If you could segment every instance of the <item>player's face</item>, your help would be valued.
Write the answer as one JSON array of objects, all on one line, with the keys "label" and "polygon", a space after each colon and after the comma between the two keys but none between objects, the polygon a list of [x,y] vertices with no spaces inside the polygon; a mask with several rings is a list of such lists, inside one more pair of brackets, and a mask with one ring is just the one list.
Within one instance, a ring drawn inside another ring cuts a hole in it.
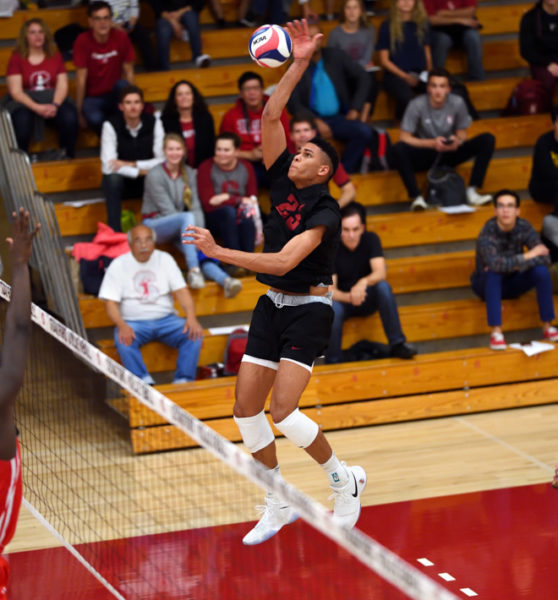
[{"label": "player's face", "polygon": [[511,231],[514,227],[519,216],[520,209],[516,205],[516,201],[514,197],[505,195],[498,198],[495,209],[495,213],[498,226],[504,231]]},{"label": "player's face", "polygon": [[130,247],[133,257],[139,262],[147,262],[153,253],[155,247],[155,243],[151,229],[144,226],[137,226],[132,231]]},{"label": "player's face", "polygon": [[182,160],[185,156],[185,150],[184,146],[180,143],[174,140],[168,140],[165,144],[164,149],[164,153],[166,161],[170,166],[177,166]]},{"label": "player's face", "polygon": [[119,105],[119,108],[122,112],[125,120],[135,120],[139,118],[144,108],[144,104],[139,94],[127,94]]},{"label": "player's face", "polygon": [[427,86],[427,90],[431,103],[435,106],[442,106],[451,90],[448,79],[445,77],[440,77],[434,76],[429,79]]},{"label": "player's face", "polygon": [[291,133],[291,138],[295,145],[298,150],[307,142],[315,137],[317,132],[311,127],[310,123],[304,122],[294,123]]},{"label": "player's face", "polygon": [[192,109],[194,100],[194,95],[191,87],[187,84],[181,84],[176,88],[175,93],[175,100],[178,111]]},{"label": "player's face", "polygon": [[324,161],[321,149],[317,146],[310,143],[305,143],[295,156],[291,164],[288,172],[288,176],[295,185],[302,187],[323,181],[329,173],[328,167]]},{"label": "player's face", "polygon": [[355,214],[342,219],[341,238],[342,243],[350,250],[355,250],[357,247],[363,234],[365,229],[362,223],[359,215]]},{"label": "player's face", "polygon": [[346,21],[350,23],[356,23],[360,19],[361,15],[361,8],[359,0],[348,0],[345,5],[344,9],[344,13]]},{"label": "player's face", "polygon": [[263,88],[258,79],[253,79],[245,82],[240,89],[240,96],[245,103],[250,108],[256,109],[260,108],[263,103]]},{"label": "player's face", "polygon": [[90,26],[93,31],[94,35],[102,37],[107,36],[112,26],[112,16],[108,8],[103,8],[98,10],[89,18],[89,22]]},{"label": "player's face", "polygon": [[27,43],[30,49],[42,49],[44,45],[45,39],[45,35],[43,30],[40,24],[36,23],[33,23],[28,27],[26,35]]},{"label": "player's face", "polygon": [[224,139],[219,139],[216,143],[214,159],[218,166],[225,168],[232,166],[237,158],[237,151],[232,140]]}]

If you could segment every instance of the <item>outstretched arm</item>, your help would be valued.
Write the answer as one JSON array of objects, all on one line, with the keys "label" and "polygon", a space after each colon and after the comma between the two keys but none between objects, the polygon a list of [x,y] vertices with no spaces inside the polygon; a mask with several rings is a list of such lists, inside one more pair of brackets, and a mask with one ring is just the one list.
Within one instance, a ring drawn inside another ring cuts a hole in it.
[{"label": "outstretched arm", "polygon": [[13,237],[7,239],[9,245],[12,262],[12,287],[11,300],[6,313],[4,339],[1,353],[0,376],[0,460],[9,460],[15,456],[16,444],[14,412],[15,400],[23,381],[27,352],[31,330],[30,316],[31,296],[28,263],[31,255],[33,239],[39,228],[38,224],[33,231],[29,231],[29,213],[20,208],[19,214],[14,213]]},{"label": "outstretched arm", "polygon": [[292,40],[294,60],[277,85],[273,93],[265,106],[262,116],[262,142],[263,160],[265,167],[269,169],[286,147],[287,141],[281,121],[281,115],[294,89],[307,67],[314,52],[317,48],[323,35],[320,33],[310,37],[306,20],[287,23],[287,28]]}]

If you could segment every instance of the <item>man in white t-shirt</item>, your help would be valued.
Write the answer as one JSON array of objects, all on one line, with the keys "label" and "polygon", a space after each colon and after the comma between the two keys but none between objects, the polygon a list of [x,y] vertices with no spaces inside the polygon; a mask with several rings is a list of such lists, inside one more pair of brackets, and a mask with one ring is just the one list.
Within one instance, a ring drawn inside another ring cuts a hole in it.
[{"label": "man in white t-shirt", "polygon": [[[116,327],[114,336],[117,349],[124,366],[147,383],[153,384],[154,380],[148,372],[139,348],[148,342],[156,340],[178,349],[178,356],[174,384],[194,380],[201,347],[203,330],[195,315],[194,304],[181,272],[171,255],[155,249],[155,233],[145,225],[139,225],[130,230],[128,235],[131,251],[114,259],[107,269],[98,296],[105,301],[107,314]],[[185,314],[186,320],[177,316],[174,309],[174,299],[178,302]]]}]

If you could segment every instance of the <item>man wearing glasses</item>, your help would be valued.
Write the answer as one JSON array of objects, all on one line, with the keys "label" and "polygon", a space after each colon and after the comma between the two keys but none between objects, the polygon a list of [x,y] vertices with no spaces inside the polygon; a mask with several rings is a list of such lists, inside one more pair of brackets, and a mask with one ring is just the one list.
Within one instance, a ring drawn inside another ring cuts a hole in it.
[{"label": "man wearing glasses", "polygon": [[491,329],[490,347],[494,350],[506,350],[506,345],[502,329],[501,300],[517,298],[532,288],[536,288],[539,313],[543,330],[543,341],[558,342],[558,330],[550,324],[554,318],[554,311],[551,280],[548,268],[550,261],[548,248],[542,243],[538,234],[529,222],[519,217],[520,211],[520,198],[516,192],[504,189],[494,195],[495,216],[488,220],[477,239],[476,248],[476,269],[471,278],[473,291],[482,299],[486,301],[488,323]]},{"label": "man wearing glasses", "polygon": [[80,127],[84,128],[90,126],[99,136],[104,122],[111,113],[117,110],[119,92],[124,88],[134,84],[134,49],[126,32],[113,26],[111,5],[103,1],[94,1],[88,7],[88,17],[90,29],[80,34],[74,43],[73,58],[76,69],[76,102]]}]

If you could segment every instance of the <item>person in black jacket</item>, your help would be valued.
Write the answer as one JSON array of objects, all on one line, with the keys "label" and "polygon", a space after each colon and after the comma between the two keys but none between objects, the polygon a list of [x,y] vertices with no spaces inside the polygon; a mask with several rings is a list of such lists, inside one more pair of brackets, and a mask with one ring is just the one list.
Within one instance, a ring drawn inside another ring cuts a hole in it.
[{"label": "person in black jacket", "polygon": [[176,133],[184,137],[187,150],[187,164],[193,168],[197,168],[204,160],[213,157],[215,142],[215,130],[213,117],[209,111],[204,98],[197,88],[191,82],[184,80],[179,80],[171,89],[162,111],[161,118],[165,133]]},{"label": "person in black jacket", "polygon": [[159,63],[159,69],[164,70],[170,70],[170,43],[173,36],[180,40],[189,41],[192,53],[192,59],[197,68],[205,68],[210,65],[211,57],[207,54],[202,54],[202,47],[199,20],[199,12],[203,9],[204,0],[148,0],[156,17],[157,52]]},{"label": "person in black jacket", "polygon": [[[333,138],[346,142],[346,146],[341,158],[342,163],[347,172],[352,173],[360,171],[363,154],[373,141],[373,131],[369,125],[361,121],[362,110],[369,96],[370,79],[366,71],[345,52],[336,48],[323,47],[319,44],[308,67],[291,95],[288,105],[291,114],[309,114],[313,117],[321,137],[328,140]],[[321,33],[319,24],[315,22],[309,25],[310,36]]]},{"label": "person in black jacket", "polygon": [[540,0],[534,7],[523,15],[520,26],[520,54],[529,63],[533,79],[540,81],[546,88],[550,97],[552,97],[558,75],[558,0]]},{"label": "person in black jacket", "polygon": [[553,129],[539,137],[534,147],[533,153],[532,168],[529,184],[529,191],[533,199],[537,202],[554,205],[554,214],[558,214],[558,110],[553,108],[552,115]]},{"label": "person in black jacket", "polygon": [[108,224],[114,231],[121,231],[121,199],[126,198],[142,198],[144,177],[150,168],[163,161],[163,142],[164,132],[160,120],[152,115],[144,112],[143,90],[135,86],[129,86],[121,92],[119,102],[119,111],[103,123],[101,137],[101,165],[103,174],[102,188],[106,201]]}]

